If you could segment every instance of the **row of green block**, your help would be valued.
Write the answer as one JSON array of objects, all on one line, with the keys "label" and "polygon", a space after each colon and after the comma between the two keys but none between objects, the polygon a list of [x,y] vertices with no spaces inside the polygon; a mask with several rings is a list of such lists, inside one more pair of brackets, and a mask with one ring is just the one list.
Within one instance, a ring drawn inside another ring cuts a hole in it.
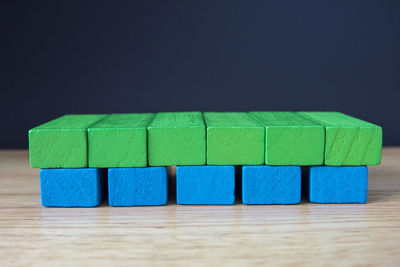
[{"label": "row of green block", "polygon": [[29,132],[29,149],[31,166],[37,168],[80,168],[91,167],[98,168],[185,165],[315,165],[330,165],[334,166],[351,165],[379,165],[381,158],[382,136],[382,128],[378,126],[338,112],[251,112],[247,113],[237,112],[173,112],[169,113],[160,113],[92,115],[66,115],[32,129]]}]

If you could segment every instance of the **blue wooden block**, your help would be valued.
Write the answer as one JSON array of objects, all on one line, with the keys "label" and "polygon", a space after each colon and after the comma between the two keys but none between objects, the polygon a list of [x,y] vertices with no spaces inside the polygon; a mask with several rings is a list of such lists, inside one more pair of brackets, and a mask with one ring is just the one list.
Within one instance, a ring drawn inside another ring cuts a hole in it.
[{"label": "blue wooden block", "polygon": [[178,166],[176,170],[177,196],[177,204],[200,205],[232,205],[235,201],[235,170],[234,166]]},{"label": "blue wooden block", "polygon": [[264,165],[260,166],[242,166],[242,202],[245,204],[296,204],[300,202],[301,198],[301,167],[297,166],[271,166]]},{"label": "blue wooden block", "polygon": [[108,182],[109,206],[152,206],[165,205],[168,199],[167,182],[167,172],[166,167],[147,167],[143,168],[110,168],[108,171]]},{"label": "blue wooden block", "polygon": [[98,206],[102,201],[106,192],[106,174],[105,170],[93,168],[83,168],[81,169],[41,169],[40,172],[41,200],[43,206],[52,207],[91,207]]},{"label": "blue wooden block", "polygon": [[349,167],[345,166],[336,167],[330,166],[317,166],[309,168],[308,187],[309,201],[317,203],[365,203],[367,199],[368,177],[368,170],[366,166]]}]

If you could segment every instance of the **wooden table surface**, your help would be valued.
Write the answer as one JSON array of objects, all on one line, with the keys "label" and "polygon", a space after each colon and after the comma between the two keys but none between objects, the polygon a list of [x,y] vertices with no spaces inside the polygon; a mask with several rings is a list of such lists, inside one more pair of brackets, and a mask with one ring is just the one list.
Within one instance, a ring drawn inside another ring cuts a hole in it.
[{"label": "wooden table surface", "polygon": [[27,150],[0,151],[0,265],[53,265],[61,263],[69,265],[152,265],[248,265],[265,264],[328,265],[361,264],[388,266],[400,266],[400,148],[384,148],[381,167],[369,167],[369,188],[367,205],[353,204],[335,205],[302,203],[298,205],[280,206],[247,206],[239,204],[231,206],[181,206],[173,203],[159,207],[129,207],[121,208],[109,207],[105,204],[97,208],[45,208],[41,206],[38,171],[29,167]]}]

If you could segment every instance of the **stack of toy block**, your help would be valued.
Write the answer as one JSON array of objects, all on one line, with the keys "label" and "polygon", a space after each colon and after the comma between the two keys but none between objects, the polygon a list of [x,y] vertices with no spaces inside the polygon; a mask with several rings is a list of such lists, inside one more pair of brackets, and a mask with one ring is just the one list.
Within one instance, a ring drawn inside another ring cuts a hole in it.
[{"label": "stack of toy block", "polygon": [[240,195],[244,204],[296,204],[300,202],[302,193],[313,203],[366,203],[368,180],[367,165],[379,165],[381,158],[382,136],[381,127],[338,112],[203,112],[176,112],[174,113],[87,115],[66,115],[37,127],[29,131],[29,148],[31,167],[40,168],[41,197],[43,206],[88,207],[99,205],[107,194],[110,206],[130,206],[163,205],[168,201],[167,166],[176,166],[176,200],[178,204],[206,204],[224,205],[234,204],[236,188],[241,188]]}]

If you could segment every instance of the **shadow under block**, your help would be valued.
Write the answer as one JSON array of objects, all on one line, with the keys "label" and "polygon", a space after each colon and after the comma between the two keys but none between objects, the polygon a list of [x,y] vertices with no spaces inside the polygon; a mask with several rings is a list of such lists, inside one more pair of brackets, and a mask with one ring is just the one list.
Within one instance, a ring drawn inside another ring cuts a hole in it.
[{"label": "shadow under block", "polygon": [[201,112],[178,112],[174,113],[157,113],[148,128],[148,161],[150,166],[190,165],[204,165],[206,162],[206,132],[203,117]]},{"label": "shadow under block", "polygon": [[368,177],[368,170],[366,166],[356,166],[358,167],[348,166],[337,167],[331,166],[315,166],[309,168],[308,176],[306,181],[309,200],[310,202],[319,203],[365,203],[367,199]]},{"label": "shadow under block", "polygon": [[143,114],[111,114],[106,117],[95,124],[88,128],[89,160],[89,167],[107,168],[126,167],[147,167],[147,127],[154,115],[145,113]]},{"label": "shadow under block", "polygon": [[212,165],[259,165],[264,164],[264,153],[265,131],[263,126],[259,124],[256,120],[246,113],[234,112],[221,113],[211,112],[205,112],[204,117],[207,128],[207,164]]},{"label": "shadow under block", "polygon": [[325,126],[326,131],[325,144],[325,165],[338,166],[347,165],[351,166],[372,165],[379,165],[381,160],[382,140],[382,129],[381,127],[338,112],[299,112],[298,114],[311,119]]},{"label": "shadow under block", "polygon": [[87,128],[106,116],[107,115],[65,115],[63,116],[34,128],[29,131],[29,151],[30,163],[33,168],[84,168],[88,166],[88,157]]},{"label": "shadow under block", "polygon": [[102,201],[106,192],[106,174],[105,170],[90,168],[84,168],[82,169],[40,169],[41,200],[43,206],[52,207],[94,207],[99,205]]},{"label": "shadow under block", "polygon": [[108,188],[109,206],[147,206],[151,205],[155,206],[160,205],[165,205],[168,199],[167,184],[167,172],[166,167],[148,167],[144,168],[112,168],[108,169]]},{"label": "shadow under block", "polygon": [[264,165],[260,166],[242,166],[242,200],[243,204],[298,204],[301,199],[301,166],[271,166]]},{"label": "shadow under block", "polygon": [[235,201],[235,170],[234,166],[177,166],[176,172],[177,198],[177,204],[198,205],[232,205]]},{"label": "shadow under block", "polygon": [[325,131],[324,127],[317,123],[301,116],[293,112],[250,112],[249,114],[252,116],[265,127],[265,164],[270,165],[322,165],[324,158],[325,135]]}]

